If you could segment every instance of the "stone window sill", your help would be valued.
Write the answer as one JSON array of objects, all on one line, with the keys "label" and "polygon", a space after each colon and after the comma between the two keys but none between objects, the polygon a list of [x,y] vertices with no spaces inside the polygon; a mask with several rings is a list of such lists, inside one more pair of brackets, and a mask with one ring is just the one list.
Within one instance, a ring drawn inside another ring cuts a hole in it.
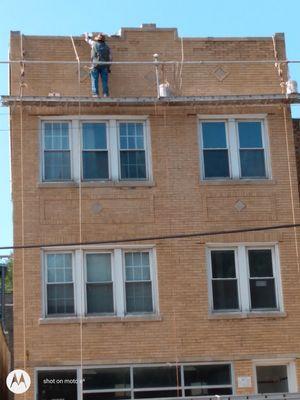
[{"label": "stone window sill", "polygon": [[212,320],[221,319],[237,319],[268,318],[283,318],[287,317],[287,313],[286,312],[278,311],[265,311],[267,312],[262,311],[263,312],[241,312],[233,313],[235,312],[221,313],[210,313],[210,314],[208,318]]},{"label": "stone window sill", "polygon": [[116,323],[139,322],[156,322],[164,320],[161,315],[130,315],[126,316],[85,316],[81,318],[77,316],[65,317],[57,317],[39,318],[39,325],[63,324],[79,324],[82,322],[83,324],[94,323]]},{"label": "stone window sill", "polygon": [[77,182],[71,181],[65,181],[63,182],[42,182],[38,183],[37,187],[40,188],[78,188],[80,185],[82,188],[106,187],[124,188],[149,187],[154,187],[155,185],[154,181],[89,181],[81,182],[81,185]]},{"label": "stone window sill", "polygon": [[225,180],[218,179],[214,180],[202,180],[200,181],[200,185],[208,185],[206,186],[215,185],[220,185],[218,186],[227,185],[273,185],[277,184],[277,181],[273,179],[229,179]]}]

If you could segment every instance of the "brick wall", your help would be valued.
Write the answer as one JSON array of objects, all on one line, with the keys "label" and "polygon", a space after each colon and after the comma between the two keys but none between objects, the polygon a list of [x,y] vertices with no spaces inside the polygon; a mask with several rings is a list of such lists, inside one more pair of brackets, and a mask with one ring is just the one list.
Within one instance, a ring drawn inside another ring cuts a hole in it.
[{"label": "brick wall", "polygon": [[295,142],[296,159],[297,169],[298,183],[300,180],[300,119],[293,119],[294,140]]},{"label": "brick wall", "polygon": [[[152,106],[131,107],[119,105],[115,107],[96,105],[80,108],[81,115],[148,115],[151,131],[151,152],[154,182],[150,185],[116,185],[96,183],[82,186],[82,241],[89,241],[160,235],[284,224],[293,222],[292,199],[298,221],[299,207],[293,133],[290,113],[287,107],[287,133],[285,129],[283,109],[280,105],[202,106]],[[93,321],[82,324],[84,365],[131,363],[174,362],[234,361],[235,376],[250,375],[254,381],[252,360],[273,358],[298,359],[300,354],[298,334],[300,328],[298,276],[294,233],[290,230],[275,230],[194,239],[150,242],[156,245],[160,317],[153,320]],[[39,181],[40,158],[39,116],[78,115],[78,107],[64,105],[51,108],[40,104],[22,107],[22,129],[19,106],[11,107],[12,171],[14,207],[14,239],[16,244],[21,243],[23,200],[25,243],[75,242],[79,240],[79,184],[44,184]],[[209,314],[205,244],[209,243],[241,243],[279,242],[284,310],[280,315],[258,315],[246,318],[215,318]],[[42,313],[41,254],[39,249],[16,251],[14,258],[14,294],[15,366],[23,366],[25,349],[27,367],[33,376],[34,368],[46,366],[80,365],[80,322],[52,323],[40,320]],[[269,181],[200,182],[197,114],[253,114],[267,114],[272,177]],[[273,65],[235,65],[223,67],[230,73],[222,83],[213,74],[214,67],[184,67],[182,94],[235,94],[280,93],[278,78]],[[181,59],[181,41],[174,30],[160,30],[150,31],[125,29],[120,37],[108,39],[116,59],[151,59],[154,52],[160,53],[164,59]],[[183,39],[185,59],[268,59],[273,57],[272,39]],[[25,95],[47,95],[49,91],[58,91],[65,96],[78,94],[76,83],[76,67],[42,67],[32,66],[25,71]],[[152,87],[145,76],[152,73],[147,67],[140,67],[137,74],[130,68],[113,67],[111,82],[112,96],[155,95]],[[70,38],[27,37],[23,40],[26,57],[32,59],[74,60]],[[18,93],[18,66],[11,67],[12,94]],[[89,49],[80,37],[75,39],[81,58],[88,58]],[[11,58],[18,58],[19,36],[13,35],[11,45]],[[92,213],[95,202],[106,205],[99,214]],[[89,81],[82,81],[81,94],[89,94]],[[119,212],[117,204],[127,203],[126,216]],[[235,207],[239,199],[247,206],[239,212]],[[284,43],[282,36],[276,36],[283,55]],[[254,392],[254,386],[249,389],[237,389],[237,393]],[[21,173],[24,178],[23,199],[21,188]],[[26,399],[33,399],[33,388]],[[291,170],[291,184],[287,177]],[[23,261],[26,273],[23,277]],[[21,133],[23,137],[21,155]],[[26,345],[24,350],[24,328]]]}]

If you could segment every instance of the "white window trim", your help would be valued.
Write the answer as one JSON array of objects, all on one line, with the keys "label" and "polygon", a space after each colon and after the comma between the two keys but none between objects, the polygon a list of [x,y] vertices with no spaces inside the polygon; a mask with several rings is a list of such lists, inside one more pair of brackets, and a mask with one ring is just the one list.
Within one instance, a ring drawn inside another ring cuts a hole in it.
[{"label": "white window trim", "polygon": [[[116,182],[148,182],[153,180],[150,124],[149,117],[146,115],[99,115],[94,116],[90,115],[85,115],[77,116],[68,115],[64,116],[45,116],[39,117],[40,145],[40,182],[43,183],[83,182],[105,182],[109,181]],[[44,179],[44,137],[43,122],[53,122],[58,121],[65,122],[69,122],[69,138],[71,158],[71,180],[48,181]],[[83,122],[98,122],[107,122],[107,139],[108,161],[109,178],[102,180],[82,180],[82,131],[81,127]],[[144,126],[144,134],[146,173],[146,179],[121,179],[120,170],[120,150],[117,124],[120,122],[142,122]]]},{"label": "white window trim", "polygon": [[[115,316],[120,317],[159,315],[159,303],[158,292],[156,252],[155,245],[136,245],[112,246],[87,246],[83,248],[79,246],[74,247],[70,246],[58,247],[59,248],[50,247],[42,248],[42,271],[41,275],[42,279],[42,318],[50,320],[54,318],[62,319],[72,317],[102,318]],[[74,314],[62,314],[48,315],[47,310],[47,302],[46,255],[52,253],[72,253],[72,264],[74,292]],[[113,284],[114,308],[114,313],[104,314],[87,314],[86,295],[86,261],[85,253],[111,253],[111,261]],[[128,251],[145,251],[149,252],[151,282],[152,286],[152,290],[153,312],[126,313],[125,281],[124,273],[125,267],[123,254]]]},{"label": "white window trim", "polygon": [[[208,282],[209,302],[209,309],[211,314],[248,314],[281,313],[284,311],[283,300],[280,265],[279,246],[277,242],[260,243],[262,242],[254,243],[244,242],[246,243],[206,243],[206,258]],[[251,309],[249,275],[249,267],[247,253],[248,249],[271,249],[272,257],[272,263],[275,286],[275,292],[277,305],[277,309]],[[235,255],[237,284],[238,290],[239,309],[235,310],[214,310],[213,305],[212,276],[211,253],[214,250],[235,250]]]},{"label": "white window trim", "polygon": [[[217,114],[213,115],[201,114],[197,114],[198,122],[198,135],[200,167],[200,173],[201,181],[222,181],[226,180],[255,181],[271,180],[272,178],[270,146],[269,141],[269,130],[267,118],[267,114]],[[236,129],[237,123],[239,120],[253,122],[261,122],[262,130],[262,139],[264,154],[266,176],[262,178],[241,177],[241,171],[239,155],[239,144],[237,128]],[[202,122],[213,122],[211,121],[225,122],[226,136],[228,155],[229,173],[229,177],[206,178],[205,176],[203,152],[202,127]]]},{"label": "white window trim", "polygon": [[75,265],[76,265],[75,261],[75,257],[76,257],[75,253],[69,250],[61,251],[59,253],[68,254],[72,254],[72,278],[74,302],[74,313],[70,314],[71,313],[65,314],[52,314],[48,315],[47,287],[48,286],[47,269],[47,261],[46,259],[48,254],[57,254],[58,252],[51,250],[43,253],[42,260],[43,261],[42,266],[42,274],[43,302],[42,300],[43,308],[43,312],[42,314],[43,318],[61,318],[61,316],[66,318],[71,317],[75,317],[78,312],[78,303],[76,300],[77,289],[76,288],[77,276]]},{"label": "white window trim", "polygon": [[255,385],[254,384],[255,393],[258,394],[257,374],[256,367],[259,366],[274,366],[283,365],[287,366],[287,370],[288,384],[289,393],[298,392],[297,376],[296,371],[296,367],[295,360],[293,359],[261,359],[257,360],[253,360],[253,373]]},{"label": "white window trim", "polygon": [[[72,135],[73,129],[73,121],[69,118],[55,118],[57,119],[49,118],[42,120],[40,117],[39,125],[39,129],[40,135],[39,133],[40,153],[39,151],[40,157],[40,180],[43,184],[43,182],[49,182],[53,183],[58,182],[72,182],[73,170],[75,165],[76,160],[73,159],[72,150],[74,146],[74,135]],[[70,170],[71,178],[69,179],[53,181],[55,180],[45,180],[45,171],[44,154],[45,150],[44,131],[44,122],[55,122],[67,122],[68,124],[69,147],[70,155]]]}]

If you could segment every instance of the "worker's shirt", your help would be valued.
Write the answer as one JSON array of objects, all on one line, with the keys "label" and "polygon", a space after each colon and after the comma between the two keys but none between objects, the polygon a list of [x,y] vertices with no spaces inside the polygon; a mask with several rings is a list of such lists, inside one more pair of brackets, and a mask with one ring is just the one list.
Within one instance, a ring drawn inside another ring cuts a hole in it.
[{"label": "worker's shirt", "polygon": [[[86,42],[90,45],[92,49],[91,56],[91,60],[94,64],[95,60],[93,58],[93,49],[94,47],[98,42],[88,37],[84,39],[86,40]],[[111,51],[108,45],[105,44],[107,47],[109,51],[109,60],[107,61],[112,61],[112,56]]]}]

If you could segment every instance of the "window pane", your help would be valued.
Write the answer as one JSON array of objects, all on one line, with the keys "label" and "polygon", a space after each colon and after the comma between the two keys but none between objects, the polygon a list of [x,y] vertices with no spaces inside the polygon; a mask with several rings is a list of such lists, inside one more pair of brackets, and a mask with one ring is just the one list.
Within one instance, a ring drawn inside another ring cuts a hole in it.
[{"label": "window pane", "polygon": [[120,141],[120,148],[121,150],[132,149],[144,149],[144,127],[143,123],[136,123],[130,122],[128,123],[120,123],[119,125]]},{"label": "window pane", "polygon": [[181,393],[181,389],[175,389],[177,390],[172,390],[148,391],[134,392],[134,397],[135,399],[150,398],[148,399],[155,398],[159,398],[176,397],[180,397],[182,392]]},{"label": "window pane", "polygon": [[111,254],[86,254],[87,272],[87,282],[103,282],[112,280],[111,269]]},{"label": "window pane", "polygon": [[213,298],[213,304],[214,310],[230,310],[239,309],[237,282],[236,280],[212,280]]},{"label": "window pane", "polygon": [[180,383],[180,368],[176,373],[176,366],[171,366],[169,367],[137,367],[133,369],[134,384],[134,388],[144,388],[167,387],[177,387]]},{"label": "window pane", "polygon": [[104,123],[83,123],[82,125],[83,137],[83,150],[102,149],[107,149],[106,130],[106,124]]},{"label": "window pane", "polygon": [[205,388],[201,389],[197,388],[185,390],[185,395],[188,396],[211,396],[220,395],[218,396],[224,395],[228,395],[232,394],[232,388],[228,387],[226,388]]},{"label": "window pane", "polygon": [[44,156],[45,180],[67,180],[71,179],[70,153],[69,151],[44,151]]},{"label": "window pane", "polygon": [[95,393],[91,393],[83,394],[83,400],[107,400],[114,399],[118,400],[127,399],[131,399],[131,393],[129,390],[128,392],[124,391],[118,391],[114,392]]},{"label": "window pane", "polygon": [[74,312],[74,293],[73,284],[48,284],[47,287],[48,314],[64,314],[62,313],[73,314]]},{"label": "window pane", "polygon": [[37,400],[50,400],[54,399],[73,400],[77,400],[77,375],[76,370],[59,370],[55,371],[38,371],[38,391]]},{"label": "window pane", "polygon": [[44,146],[45,150],[69,150],[69,127],[68,123],[57,123],[45,122],[44,125]]},{"label": "window pane", "polygon": [[185,386],[205,386],[224,385],[231,385],[231,370],[230,365],[226,364],[221,364],[219,365],[202,365],[188,366],[184,366],[184,372]]},{"label": "window pane", "polygon": [[121,179],[146,179],[146,170],[145,151],[120,151],[121,173]]},{"label": "window pane", "polygon": [[250,277],[273,277],[272,257],[272,253],[270,249],[256,249],[254,250],[248,250],[249,265],[250,273]]},{"label": "window pane", "polygon": [[225,123],[223,122],[204,122],[201,124],[202,126],[203,148],[207,149],[210,148],[210,149],[215,148],[225,148],[227,147],[226,140],[226,136]]},{"label": "window pane", "polygon": [[212,277],[215,278],[234,278],[236,277],[235,266],[235,254],[234,250],[213,250],[212,252],[211,250],[212,273]]},{"label": "window pane", "polygon": [[250,282],[251,301],[251,305],[252,309],[273,308],[277,308],[276,300],[275,285],[274,279],[251,279]]},{"label": "window pane", "polygon": [[264,156],[264,150],[240,150],[241,175],[243,177],[250,177],[248,178],[254,177],[261,178],[266,177],[265,163]]},{"label": "window pane", "polygon": [[141,312],[153,312],[152,297],[152,287],[151,282],[126,282],[126,310],[128,313]]},{"label": "window pane", "polygon": [[113,283],[103,284],[95,284],[87,283],[87,313],[114,313],[113,296]]},{"label": "window pane", "polygon": [[83,371],[83,390],[93,390],[97,389],[101,390],[106,389],[123,389],[130,388],[130,369],[126,367],[127,368],[114,368],[92,369],[87,369]]},{"label": "window pane", "polygon": [[228,150],[204,150],[203,154],[204,158],[204,162],[205,176],[207,178],[220,178],[229,177]]},{"label": "window pane", "polygon": [[83,167],[83,179],[109,179],[108,162],[108,151],[83,151],[82,157]]},{"label": "window pane", "polygon": [[48,282],[63,283],[72,282],[73,278],[72,269],[72,254],[47,254],[47,274]]},{"label": "window pane", "polygon": [[284,393],[289,392],[288,386],[287,367],[286,365],[278,365],[274,366],[256,366],[257,377],[257,381],[258,393]]},{"label": "window pane", "polygon": [[150,273],[150,267],[149,252],[129,252],[125,254],[126,277],[126,280],[151,280]]},{"label": "window pane", "polygon": [[238,126],[239,138],[240,148],[259,148],[263,147],[262,140],[261,126],[261,122],[238,122]]}]

